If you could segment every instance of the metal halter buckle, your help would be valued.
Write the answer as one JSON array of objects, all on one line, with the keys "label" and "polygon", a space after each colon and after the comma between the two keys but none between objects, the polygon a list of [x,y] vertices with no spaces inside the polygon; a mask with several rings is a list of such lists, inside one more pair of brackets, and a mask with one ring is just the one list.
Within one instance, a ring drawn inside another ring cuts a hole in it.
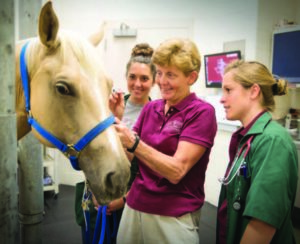
[{"label": "metal halter buckle", "polygon": [[78,151],[74,148],[74,144],[67,144],[67,149],[64,153],[65,156],[69,158],[72,156],[74,156],[74,157],[78,158],[80,154],[80,151]]},{"label": "metal halter buckle", "polygon": [[27,112],[27,118],[33,118],[31,110],[30,110],[28,111]]}]

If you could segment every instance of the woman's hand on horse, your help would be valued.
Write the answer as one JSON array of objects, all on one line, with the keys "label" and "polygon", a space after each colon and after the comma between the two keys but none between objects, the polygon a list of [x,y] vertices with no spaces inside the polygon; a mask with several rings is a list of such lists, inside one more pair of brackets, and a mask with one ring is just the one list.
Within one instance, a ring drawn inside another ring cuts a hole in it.
[{"label": "woman's hand on horse", "polygon": [[136,138],[134,132],[133,132],[123,123],[117,123],[115,126],[116,129],[121,141],[123,146],[125,149],[130,148],[134,145]]},{"label": "woman's hand on horse", "polygon": [[109,107],[111,111],[114,115],[116,117],[120,119],[121,120],[123,116],[125,107],[124,97],[123,95],[124,93],[119,89],[117,90],[112,92],[109,98]]}]

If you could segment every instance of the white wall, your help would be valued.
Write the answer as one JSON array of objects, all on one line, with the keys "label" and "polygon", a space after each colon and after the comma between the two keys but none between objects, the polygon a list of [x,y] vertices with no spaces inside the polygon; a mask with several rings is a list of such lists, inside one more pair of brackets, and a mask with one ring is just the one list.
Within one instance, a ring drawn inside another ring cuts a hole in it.
[{"label": "white wall", "polygon": [[295,5],[296,16],[295,21],[298,23],[296,24],[300,24],[300,0],[296,0],[296,7]]},{"label": "white wall", "polygon": [[[191,28],[183,25],[183,34],[191,37],[197,44],[202,55],[224,51],[224,44],[242,40],[245,44],[244,59],[256,59],[263,62],[269,66],[271,49],[271,35],[275,23],[282,18],[294,19],[300,22],[300,0],[272,0],[272,2],[265,0],[209,0],[154,0],[150,1],[144,0],[110,0],[106,1],[90,0],[83,1],[79,0],[52,0],[62,28],[76,30],[87,36],[95,30],[105,19],[109,24],[107,35],[111,35],[112,29],[118,28],[121,22],[130,23],[131,27],[145,30],[147,25],[152,29],[151,35],[155,35],[155,25],[158,29],[164,23],[169,23],[173,26],[178,26],[178,23],[191,23]],[[216,206],[220,187],[217,178],[223,176],[228,159],[228,148],[231,132],[219,130],[215,142],[207,172],[205,188],[206,192],[206,200]],[[111,56],[103,54],[104,59],[104,65],[116,82],[125,82],[122,78],[125,68],[125,62],[135,41],[142,41],[138,39],[123,40],[124,46],[119,51],[119,59],[115,55],[113,60],[107,60]],[[221,94],[219,89],[206,89],[204,82],[204,73],[202,68],[199,79],[191,89],[202,97]],[[105,46],[111,44],[113,40],[112,36],[106,36],[102,48],[105,53]],[[68,178],[64,175],[60,182],[66,183]],[[156,34],[155,45],[159,39],[160,35]],[[150,35],[146,41],[154,40]],[[77,177],[73,175],[71,182]],[[284,104],[289,103],[289,98]],[[124,87],[122,83],[117,84]],[[123,61],[122,65],[118,60]],[[78,176],[80,180],[82,175]]]},{"label": "white wall", "polygon": [[[193,21],[194,24],[191,36],[197,44],[202,55],[212,53],[223,51],[223,43],[232,41],[241,40],[246,40],[246,57],[255,58],[257,14],[257,0],[232,0],[228,1],[216,0],[209,1],[203,0],[166,0],[162,1],[156,0],[150,2],[143,0],[124,0],[106,1],[88,0],[84,1],[76,0],[67,0],[61,1],[57,0],[53,0],[53,5],[58,15],[62,28],[78,30],[84,35],[89,35],[99,26],[102,21],[110,22],[109,29],[118,28],[121,22],[129,23],[134,28],[140,25],[140,21],[149,23],[180,21]],[[198,82],[194,85],[193,90],[202,96],[219,93],[217,89],[206,89],[204,83],[204,69],[202,68]],[[131,47],[126,47],[120,55],[127,57]],[[244,29],[247,25],[247,30]],[[165,40],[162,37],[161,41]]]}]

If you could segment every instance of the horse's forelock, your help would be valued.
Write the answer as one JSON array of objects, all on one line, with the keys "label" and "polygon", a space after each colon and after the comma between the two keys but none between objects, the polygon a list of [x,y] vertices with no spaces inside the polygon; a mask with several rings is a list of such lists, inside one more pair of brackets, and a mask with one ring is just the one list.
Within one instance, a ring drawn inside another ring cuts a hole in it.
[{"label": "horse's forelock", "polygon": [[79,36],[77,33],[68,31],[61,31],[58,38],[58,43],[57,48],[59,48],[59,51],[52,49],[50,50],[41,43],[38,38],[35,38],[30,41],[26,55],[28,70],[30,71],[34,70],[40,64],[40,60],[45,56],[55,53],[55,55],[59,55],[59,59],[63,62],[67,61],[69,58],[69,52],[71,49],[79,63],[82,68],[93,76],[98,75],[96,74],[103,71],[101,70],[100,53],[98,56],[96,51],[95,53],[95,48],[85,39]]},{"label": "horse's forelock", "polygon": [[108,94],[110,93],[111,85],[112,87],[112,82],[107,76],[102,68],[102,64],[100,54],[92,44],[86,39],[78,36],[77,33],[65,32],[65,34],[61,36],[61,40],[62,52],[66,59],[67,52],[64,50],[70,49],[72,50],[80,65],[91,77],[98,77],[106,83]]},{"label": "horse's forelock", "polygon": [[[95,47],[90,44],[87,39],[79,37],[77,34],[71,33],[67,33],[67,35],[61,35],[62,52],[66,55],[66,50],[70,49],[72,50],[80,65],[86,71],[94,76],[98,74],[100,70],[100,72],[102,72],[101,68],[100,55],[95,48]],[[66,56],[64,57],[67,58]]]},{"label": "horse's forelock", "polygon": [[[109,94],[112,83],[107,77],[101,66],[102,65],[99,52],[95,48],[88,40],[83,38],[72,32],[64,32],[66,31],[60,33],[58,40],[59,40],[59,46],[58,44],[59,51],[51,50],[51,52],[40,42],[38,38],[34,38],[29,40],[30,42],[27,49],[26,54],[27,67],[30,78],[40,66],[41,59],[42,59],[47,55],[51,55],[52,52],[55,52],[55,55],[59,55],[59,59],[63,62],[69,59],[70,51],[71,49],[73,54],[74,55],[82,68],[90,77],[98,77],[106,83],[105,86],[108,86],[105,90],[109,91],[105,95]],[[20,93],[20,97],[22,94],[22,87],[20,87]],[[92,81],[96,82],[96,79]]]}]

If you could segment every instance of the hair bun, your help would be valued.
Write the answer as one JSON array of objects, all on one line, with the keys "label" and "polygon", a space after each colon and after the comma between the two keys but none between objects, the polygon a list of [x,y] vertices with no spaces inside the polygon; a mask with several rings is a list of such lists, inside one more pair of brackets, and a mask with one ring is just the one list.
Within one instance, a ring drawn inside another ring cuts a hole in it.
[{"label": "hair bun", "polygon": [[152,47],[150,47],[150,45],[146,43],[142,43],[135,45],[135,46],[132,50],[131,57],[142,56],[147,57],[151,57],[154,51]]},{"label": "hair bun", "polygon": [[285,80],[277,76],[273,76],[275,81],[276,82],[272,85],[272,89],[273,95],[277,95],[279,96],[287,94],[288,87],[286,86],[288,86],[288,82]]},{"label": "hair bun", "polygon": [[287,94],[288,90],[288,84],[287,80],[279,78],[277,83],[278,85],[278,94],[279,96]]}]

